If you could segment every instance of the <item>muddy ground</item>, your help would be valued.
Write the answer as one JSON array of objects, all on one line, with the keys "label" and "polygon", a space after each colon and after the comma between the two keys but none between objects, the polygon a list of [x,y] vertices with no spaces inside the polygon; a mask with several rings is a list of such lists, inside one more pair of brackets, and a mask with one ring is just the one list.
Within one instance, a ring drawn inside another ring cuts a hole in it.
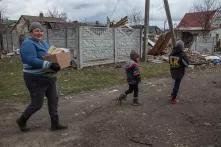
[{"label": "muddy ground", "polygon": [[60,117],[62,123],[67,124],[69,128],[63,131],[52,132],[49,130],[50,126],[50,122],[46,103],[41,110],[30,118],[28,125],[32,130],[26,134],[19,131],[14,120],[22,113],[27,104],[1,102],[0,113],[0,146],[18,146],[22,147],[55,146],[78,147],[143,147],[147,146],[160,147],[221,147],[221,72],[213,70],[206,71],[188,72],[182,82],[181,90],[179,96],[179,103],[175,105],[168,104],[168,100],[171,89],[172,80],[168,77],[154,78],[144,81],[140,85],[140,99],[142,106],[136,107],[131,105],[132,99],[131,95],[122,105],[116,105],[115,100],[116,96],[126,89],[127,85],[121,85],[106,89],[61,97],[59,105]]}]

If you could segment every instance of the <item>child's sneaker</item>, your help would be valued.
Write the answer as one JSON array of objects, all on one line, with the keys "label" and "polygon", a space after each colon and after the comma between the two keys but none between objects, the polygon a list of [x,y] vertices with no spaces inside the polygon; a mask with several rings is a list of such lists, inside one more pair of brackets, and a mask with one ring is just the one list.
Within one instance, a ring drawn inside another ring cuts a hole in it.
[{"label": "child's sneaker", "polygon": [[170,104],[171,103],[172,104],[176,104],[177,102],[176,97],[175,96],[171,96]]},{"label": "child's sneaker", "polygon": [[172,104],[176,104],[177,102],[175,98],[174,100],[170,100],[171,105]]},{"label": "child's sneaker", "polygon": [[140,106],[142,104],[137,100],[139,99],[133,99],[133,101],[132,105],[135,106]]},{"label": "child's sneaker", "polygon": [[117,96],[117,101],[118,103],[119,101],[120,105],[122,100],[126,100],[126,94],[122,93],[124,94],[121,94],[118,98]]}]

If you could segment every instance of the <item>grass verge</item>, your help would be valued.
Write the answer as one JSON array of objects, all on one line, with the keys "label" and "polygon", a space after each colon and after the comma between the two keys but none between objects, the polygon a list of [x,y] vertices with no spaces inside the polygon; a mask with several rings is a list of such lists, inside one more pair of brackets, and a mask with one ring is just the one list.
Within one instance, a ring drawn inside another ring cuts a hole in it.
[{"label": "grass verge", "polygon": [[[58,73],[58,86],[60,93],[65,94],[63,95],[74,93],[78,93],[83,91],[87,91],[99,89],[109,87],[120,84],[125,83],[126,79],[124,69],[122,68],[114,68],[114,66],[109,65],[107,66],[100,66],[85,68],[81,70],[71,69],[67,69],[62,71]],[[0,60],[0,100],[15,101],[20,101],[24,102],[29,99],[29,95],[24,83],[23,79],[21,62],[19,57],[14,57],[12,58],[5,58]],[[142,80],[147,79],[153,77],[157,77],[165,75],[169,75],[169,66],[165,63],[161,64],[141,63],[142,66],[141,70],[142,76]]]}]

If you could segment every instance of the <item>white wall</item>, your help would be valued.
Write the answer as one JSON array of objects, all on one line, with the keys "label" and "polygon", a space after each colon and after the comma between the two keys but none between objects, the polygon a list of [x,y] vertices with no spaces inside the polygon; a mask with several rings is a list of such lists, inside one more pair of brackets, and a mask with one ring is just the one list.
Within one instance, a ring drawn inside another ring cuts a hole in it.
[{"label": "white wall", "polygon": [[90,66],[95,65],[101,64],[112,63],[123,61],[125,61],[129,59],[129,55],[131,50],[136,50],[139,54],[141,46],[140,33],[140,29],[129,29],[117,28],[119,29],[96,27],[80,27],[79,45],[80,55],[80,67]]},{"label": "white wall", "polygon": [[211,31],[210,32],[211,37],[216,37],[216,34],[219,34],[219,38],[217,39],[221,39],[221,28],[217,28],[219,29],[215,29]]}]

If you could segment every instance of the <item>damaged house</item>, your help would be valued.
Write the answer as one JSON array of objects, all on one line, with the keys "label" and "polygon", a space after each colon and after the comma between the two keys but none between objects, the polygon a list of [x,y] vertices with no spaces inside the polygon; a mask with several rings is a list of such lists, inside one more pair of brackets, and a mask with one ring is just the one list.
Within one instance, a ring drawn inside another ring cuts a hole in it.
[{"label": "damaged house", "polygon": [[[6,43],[5,42],[6,36],[3,34],[7,34],[14,26],[17,21],[16,20],[12,20],[4,19],[6,20],[1,20],[0,25],[0,52],[4,54],[7,52],[7,48],[8,44]],[[7,37],[10,38],[8,37],[12,37],[8,35]]]},{"label": "damaged house", "polygon": [[36,21],[41,23],[45,28],[47,24],[50,23],[54,24],[60,22],[65,22],[60,18],[48,17],[44,17],[43,13],[40,13],[39,16],[33,16],[25,15],[21,15],[21,16],[14,27],[12,31],[15,31],[20,34],[23,34],[28,32],[29,26],[32,22],[36,22]]},{"label": "damaged house", "polygon": [[20,47],[21,42],[25,36],[27,36],[29,32],[28,30],[31,23],[37,21],[41,23],[46,30],[49,29],[53,28],[59,24],[65,23],[66,22],[59,18],[48,17],[44,17],[42,12],[41,14],[40,12],[39,16],[37,16],[21,15],[21,16],[17,22],[11,28],[6,31],[8,32],[4,32],[3,37],[3,43],[4,47],[7,52],[11,52],[15,50]]},{"label": "damaged house", "polygon": [[221,12],[219,11],[207,11],[205,12],[198,12],[186,13],[178,25],[176,29],[176,33],[177,37],[178,38],[182,39],[185,43],[185,47],[192,48],[190,49],[195,50],[199,52],[213,52],[217,47],[217,49],[220,47],[219,44],[221,37]]},{"label": "damaged house", "polygon": [[14,47],[10,47],[14,49],[19,48],[20,44],[21,46],[21,42],[24,38],[24,37],[28,35],[29,31],[29,27],[31,23],[36,21],[41,23],[45,29],[46,30],[51,28],[57,23],[65,22],[62,19],[58,18],[48,17],[44,17],[43,13],[40,13],[39,16],[37,16],[21,15],[21,16],[15,25],[11,30],[11,31],[13,38],[12,42],[13,46]]}]

